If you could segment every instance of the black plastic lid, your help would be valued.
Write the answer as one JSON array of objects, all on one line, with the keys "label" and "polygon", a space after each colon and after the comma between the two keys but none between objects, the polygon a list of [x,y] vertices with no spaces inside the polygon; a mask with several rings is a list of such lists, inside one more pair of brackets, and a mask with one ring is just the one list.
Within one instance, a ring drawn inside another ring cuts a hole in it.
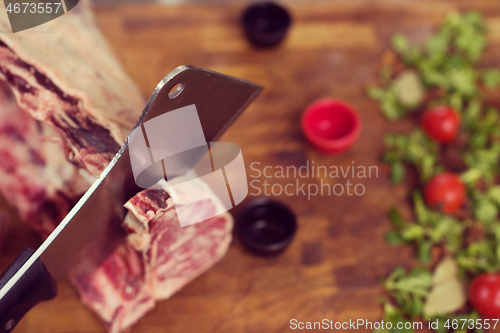
[{"label": "black plastic lid", "polygon": [[236,227],[239,235],[244,245],[257,254],[271,254],[279,252],[286,248],[291,241],[296,231],[297,227],[296,219],[294,213],[286,206],[279,202],[265,198],[258,198],[244,206],[239,215]]},{"label": "black plastic lid", "polygon": [[291,23],[291,17],[286,9],[272,2],[266,2],[249,6],[243,14],[242,19],[243,27],[247,36],[252,43],[257,46],[266,47],[275,45],[282,41],[286,34]]}]

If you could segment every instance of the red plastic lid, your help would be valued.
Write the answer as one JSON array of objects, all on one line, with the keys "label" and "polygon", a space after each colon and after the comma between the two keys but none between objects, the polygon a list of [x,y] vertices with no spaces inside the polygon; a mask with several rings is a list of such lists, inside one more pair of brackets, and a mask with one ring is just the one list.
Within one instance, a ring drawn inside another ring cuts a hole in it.
[{"label": "red plastic lid", "polygon": [[302,116],[301,121],[302,129],[307,139],[319,150],[325,153],[338,153],[346,150],[355,142],[361,133],[362,125],[361,118],[355,108],[342,100],[325,98],[314,102],[307,107]]}]

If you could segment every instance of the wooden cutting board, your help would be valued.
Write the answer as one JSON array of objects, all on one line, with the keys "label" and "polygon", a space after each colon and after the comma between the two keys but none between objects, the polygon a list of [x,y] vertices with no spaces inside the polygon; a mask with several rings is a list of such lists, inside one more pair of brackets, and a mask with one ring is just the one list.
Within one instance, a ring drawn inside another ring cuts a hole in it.
[{"label": "wooden cutting board", "polygon": [[[378,300],[383,294],[378,282],[397,265],[411,266],[412,248],[393,248],[384,243],[383,236],[388,227],[386,212],[393,205],[402,206],[408,214],[407,187],[389,185],[388,169],[380,163],[384,132],[406,128],[408,124],[390,125],[381,117],[377,103],[367,99],[363,94],[365,83],[376,80],[381,57],[389,45],[391,34],[401,30],[417,42],[428,36],[449,12],[474,7],[486,16],[491,29],[490,42],[483,65],[500,65],[500,4],[496,1],[464,1],[426,1],[366,1],[284,2],[292,13],[294,20],[289,36],[279,48],[254,50],[246,41],[239,26],[239,17],[244,7],[241,3],[163,7],[154,4],[97,6],[96,13],[98,23],[133,79],[137,82],[145,96],[149,95],[162,77],[180,64],[192,64],[259,83],[267,88],[221,139],[241,146],[249,177],[258,181],[254,185],[263,189],[265,179],[270,185],[295,183],[296,179],[269,178],[257,174],[266,167],[314,165],[344,167],[353,166],[378,167],[378,177],[326,179],[329,184],[361,184],[366,188],[363,196],[351,195],[279,196],[279,200],[289,205],[297,213],[299,230],[291,246],[280,256],[265,258],[255,256],[245,251],[238,239],[234,240],[224,259],[167,301],[162,301],[129,331],[142,333],[163,332],[290,332],[290,319],[302,321],[365,319],[372,321],[380,321],[382,313]],[[309,147],[301,133],[299,122],[301,112],[309,102],[321,97],[337,97],[348,101],[358,109],[364,121],[364,128],[357,144],[340,156],[322,156]],[[58,298],[33,309],[16,328],[16,333],[93,333],[106,331],[99,320],[79,302],[76,294],[66,282],[60,284]],[[18,221],[13,210],[9,209],[13,220],[1,250],[0,264],[2,269],[26,246],[36,247],[41,242],[30,229]],[[298,178],[301,184],[319,184],[319,178]],[[248,199],[252,199],[257,190],[251,187]]]}]

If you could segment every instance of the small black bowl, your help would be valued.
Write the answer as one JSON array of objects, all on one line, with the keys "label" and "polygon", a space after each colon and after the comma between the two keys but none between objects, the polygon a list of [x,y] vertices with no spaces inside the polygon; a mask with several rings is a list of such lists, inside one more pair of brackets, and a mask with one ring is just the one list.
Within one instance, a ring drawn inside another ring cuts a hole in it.
[{"label": "small black bowl", "polygon": [[242,18],[243,27],[248,38],[255,45],[261,47],[267,47],[275,45],[282,41],[286,34],[291,23],[291,17],[286,9],[272,2],[266,2],[249,6],[244,12]]},{"label": "small black bowl", "polygon": [[258,198],[245,205],[240,212],[236,227],[238,233],[244,245],[252,251],[258,254],[272,254],[280,252],[288,246],[296,232],[297,226],[295,215],[288,207],[276,201],[265,198]]}]

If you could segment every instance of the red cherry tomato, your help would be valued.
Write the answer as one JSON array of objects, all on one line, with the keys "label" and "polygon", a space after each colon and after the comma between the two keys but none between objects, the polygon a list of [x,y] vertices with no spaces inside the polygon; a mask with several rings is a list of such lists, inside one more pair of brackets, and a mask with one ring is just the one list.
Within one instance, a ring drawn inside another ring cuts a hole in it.
[{"label": "red cherry tomato", "polygon": [[487,273],[477,276],[472,282],[469,288],[469,298],[473,306],[483,317],[495,319],[500,319],[500,274]]},{"label": "red cherry tomato", "polygon": [[466,196],[466,190],[464,185],[460,179],[456,174],[449,172],[445,172],[431,178],[429,182],[425,185],[424,194],[425,200],[428,205],[435,208],[439,208],[446,213],[452,213],[458,210],[463,203]]},{"label": "red cherry tomato", "polygon": [[456,138],[460,125],[461,121],[459,113],[450,107],[448,106],[438,106],[426,111],[423,115],[421,121],[421,125],[429,137],[441,143],[450,143]]}]

